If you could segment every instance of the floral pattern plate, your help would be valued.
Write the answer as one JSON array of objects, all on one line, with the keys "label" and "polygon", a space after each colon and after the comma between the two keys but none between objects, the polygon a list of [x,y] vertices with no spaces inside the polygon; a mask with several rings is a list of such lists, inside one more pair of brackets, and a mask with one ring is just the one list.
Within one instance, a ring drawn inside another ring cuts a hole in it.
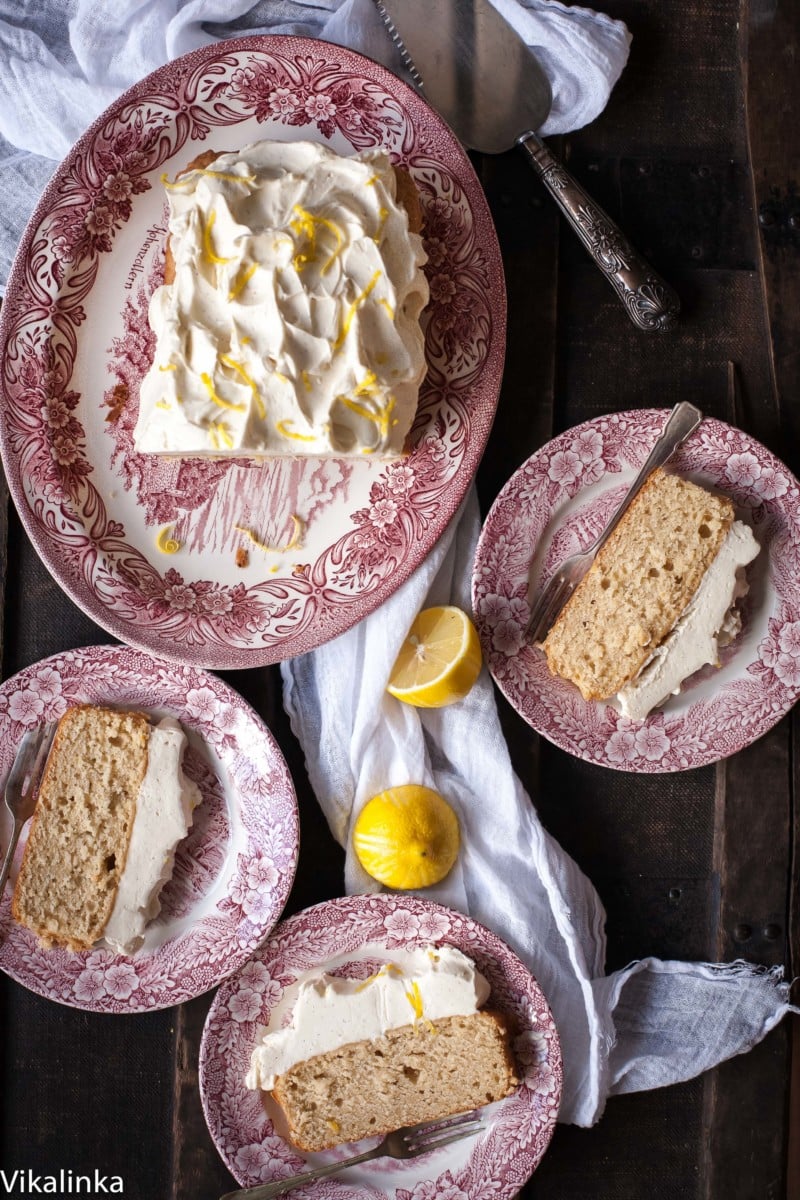
[{"label": "floral pattern plate", "polygon": [[[423,559],[459,506],[485,446],[499,393],[505,338],[505,295],[499,249],[484,195],[468,160],[451,131],[417,94],[378,64],[340,47],[300,38],[261,37],[218,43],[168,64],[126,93],[90,128],[56,172],[28,226],[11,274],[0,321],[1,367],[0,444],[12,494],[32,542],[55,578],[93,619],[121,640],[174,660],[218,669],[257,666],[304,652],[341,633],[384,601]],[[153,340],[147,321],[148,299],[163,277],[166,208],[160,176],[173,175],[203,149],[234,149],[261,138],[322,140],[343,154],[380,146],[415,177],[423,205],[431,300],[425,316],[427,368],[409,456],[391,463],[362,460],[183,461],[136,454],[132,441],[140,382],[152,358]],[[248,549],[249,564],[237,567],[238,549]],[[158,535],[175,550],[167,556],[157,548]],[[235,526],[256,532],[259,548]]]},{"label": "floral pattern plate", "polygon": [[333,900],[302,912],[279,925],[251,962],[218,991],[208,1016],[201,1047],[200,1086],[207,1123],[221,1155],[240,1184],[247,1186],[287,1177],[320,1163],[335,1161],[369,1147],[369,1141],[303,1157],[276,1132],[261,1093],[246,1089],[244,1079],[260,1030],[289,987],[307,972],[322,968],[362,979],[410,947],[450,943],[472,959],[491,985],[490,1006],[504,1013],[509,1020],[521,1083],[512,1096],[483,1110],[486,1130],[476,1137],[406,1162],[382,1159],[351,1168],[340,1176],[313,1184],[314,1195],[344,1200],[497,1200],[514,1197],[538,1164],[552,1135],[560,1101],[562,1078],[560,1047],[552,1016],[540,988],[521,962],[496,935],[467,917],[420,898],[380,894]]},{"label": "floral pattern plate", "polygon": [[[8,888],[0,903],[0,967],[15,980],[46,998],[90,1011],[113,1013],[145,1012],[170,1006],[202,994],[242,966],[268,934],[281,913],[292,883],[299,849],[298,816],[293,784],[281,754],[269,731],[241,697],[215,677],[193,668],[175,666],[134,649],[106,646],[73,650],[35,664],[0,685],[0,780],[5,781],[24,733],[38,724],[57,720],[71,704],[94,703],[144,710],[156,716],[172,715],[180,719],[189,741],[184,763],[186,772],[199,785],[203,798],[188,836],[178,848],[173,876],[162,892],[162,914],[148,926],[142,948],[130,957],[99,949],[75,953],[62,949],[43,950],[34,935],[11,919],[10,900],[28,829],[23,830]],[[12,822],[4,806],[0,815],[0,845],[6,847]]]},{"label": "floral pattern plate", "polygon": [[505,696],[532,727],[566,751],[596,764],[636,772],[667,772],[702,766],[739,751],[769,730],[800,696],[800,495],[797,481],[780,461],[742,431],[707,418],[672,460],[669,469],[733,498],[737,514],[751,525],[762,550],[746,571],[751,590],[740,606],[744,630],[723,653],[720,670],[709,666],[690,679],[683,691],[640,723],[623,718],[610,704],[586,702],[573,685],[550,675],[543,652],[525,644],[523,634],[529,615],[529,602],[564,558],[592,543],[604,527],[647,456],[667,417],[666,410],[645,410],[597,418],[564,433],[535,453],[506,484],[488,515],[478,547],[473,578],[473,606],[488,666]]}]

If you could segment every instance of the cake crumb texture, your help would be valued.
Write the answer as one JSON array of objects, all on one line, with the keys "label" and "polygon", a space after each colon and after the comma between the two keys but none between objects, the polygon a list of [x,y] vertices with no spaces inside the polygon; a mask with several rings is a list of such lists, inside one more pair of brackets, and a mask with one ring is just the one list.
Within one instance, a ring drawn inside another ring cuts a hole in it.
[{"label": "cake crumb texture", "polygon": [[70,708],[60,720],[39,790],[38,800],[12,902],[13,917],[33,931],[45,946],[61,945],[74,950],[89,948],[100,938],[111,913],[127,854],[139,793],[147,768],[150,725],[145,715],[89,706]]},{"label": "cake crumb texture", "polygon": [[288,1119],[290,1141],[306,1151],[315,1151],[381,1134],[406,1126],[471,1110],[509,1095],[518,1083],[505,1026],[496,1014],[483,1010],[470,1015],[454,1016],[390,1030],[377,1040],[356,1042],[298,1063],[276,1080],[273,1094]]},{"label": "cake crumb texture", "polygon": [[551,672],[576,684],[586,700],[608,700],[635,676],[680,618],[721,546],[735,517],[731,500],[710,493],[683,478],[658,470],[649,478],[552,627],[543,645]]}]

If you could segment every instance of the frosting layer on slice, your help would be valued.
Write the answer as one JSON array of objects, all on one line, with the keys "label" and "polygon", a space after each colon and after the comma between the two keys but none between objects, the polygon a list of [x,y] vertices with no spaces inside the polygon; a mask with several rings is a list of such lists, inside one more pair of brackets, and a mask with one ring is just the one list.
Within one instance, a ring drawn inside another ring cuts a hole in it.
[{"label": "frosting layer on slice", "polygon": [[377,974],[361,981],[333,976],[321,972],[303,981],[299,986],[290,1024],[275,1031],[265,1031],[254,1051],[246,1081],[248,1088],[270,1090],[278,1077],[299,1062],[352,1043],[378,1038],[390,1029],[476,1012],[489,996],[489,985],[472,962],[456,948],[445,946],[440,948],[428,947],[404,952],[399,963],[386,963]]},{"label": "frosting layer on slice", "polygon": [[741,619],[734,605],[749,591],[743,568],[757,556],[760,548],[750,528],[742,521],[734,521],[717,555],[706,572],[695,595],[673,630],[656,650],[636,678],[618,693],[617,698],[622,714],[634,720],[642,720],[671,695],[679,692],[684,681],[707,664],[719,665],[719,648],[733,640],[741,630]]},{"label": "frosting layer on slice", "polygon": [[127,854],[112,911],[103,933],[103,940],[119,953],[130,953],[141,945],[146,925],[160,912],[160,891],[172,875],[176,846],[186,835],[192,823],[194,809],[202,799],[198,786],[186,777],[182,769],[186,737],[178,721],[167,717],[149,731],[147,769],[137,798],[136,811]]}]

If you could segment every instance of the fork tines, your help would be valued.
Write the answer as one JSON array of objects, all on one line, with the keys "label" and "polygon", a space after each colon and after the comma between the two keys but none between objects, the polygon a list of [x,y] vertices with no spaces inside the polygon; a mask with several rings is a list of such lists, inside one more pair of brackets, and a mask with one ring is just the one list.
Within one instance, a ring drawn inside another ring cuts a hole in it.
[{"label": "fork tines", "polygon": [[527,643],[537,644],[544,640],[559,613],[574,590],[575,585],[558,573],[549,582],[537,599],[525,630],[525,639]]},{"label": "fork tines", "polygon": [[472,1112],[445,1120],[429,1122],[411,1127],[404,1131],[404,1141],[410,1149],[415,1151],[436,1149],[480,1132],[485,1127],[476,1113]]},{"label": "fork tines", "polygon": [[53,723],[39,726],[34,730],[29,731],[23,736],[5,786],[7,792],[15,790],[19,793],[24,793],[37,783],[46,757],[52,742],[56,726]]}]

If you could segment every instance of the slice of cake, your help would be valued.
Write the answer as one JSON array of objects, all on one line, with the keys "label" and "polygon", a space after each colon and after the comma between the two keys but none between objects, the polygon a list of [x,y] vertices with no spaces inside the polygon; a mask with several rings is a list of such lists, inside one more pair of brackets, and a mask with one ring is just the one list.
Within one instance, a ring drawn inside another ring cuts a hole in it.
[{"label": "slice of cake", "polygon": [[86,949],[102,942],[122,953],[135,949],[142,942],[145,926],[159,911],[159,893],[172,872],[175,848],[191,826],[193,809],[202,798],[195,784],[186,778],[181,767],[186,738],[178,722],[167,717],[154,727],[144,714],[83,705],[68,710],[60,720],[40,784],[35,812],[12,900],[13,918],[33,931],[45,946],[64,946],[74,950]]},{"label": "slice of cake", "polygon": [[718,648],[740,628],[727,614],[747,589],[743,570],[760,549],[747,525],[734,520],[733,503],[682,478],[658,470],[648,479],[552,627],[543,645],[551,672],[576,684],[586,700],[605,700],[617,696],[626,715],[641,720],[706,662],[718,663]]},{"label": "slice of cake", "polygon": [[418,949],[403,954],[400,962],[388,963],[364,982],[320,973],[304,980],[297,989],[290,1026],[264,1032],[253,1054],[246,1086],[270,1091],[282,1110],[290,1140],[304,1151],[315,1151],[481,1107],[511,1094],[517,1083],[508,1030],[500,1015],[480,1008],[490,994],[488,984],[469,959],[452,947]]},{"label": "slice of cake", "polygon": [[262,141],[231,153],[206,152],[166,185],[170,210],[165,284],[154,292],[148,315],[157,340],[154,361],[143,382],[134,440],[137,451],[186,456],[282,455],[393,456],[402,454],[416,410],[420,384],[426,369],[420,315],[428,300],[418,196],[411,177],[393,167],[385,151],[371,150],[347,158],[315,143]]}]

